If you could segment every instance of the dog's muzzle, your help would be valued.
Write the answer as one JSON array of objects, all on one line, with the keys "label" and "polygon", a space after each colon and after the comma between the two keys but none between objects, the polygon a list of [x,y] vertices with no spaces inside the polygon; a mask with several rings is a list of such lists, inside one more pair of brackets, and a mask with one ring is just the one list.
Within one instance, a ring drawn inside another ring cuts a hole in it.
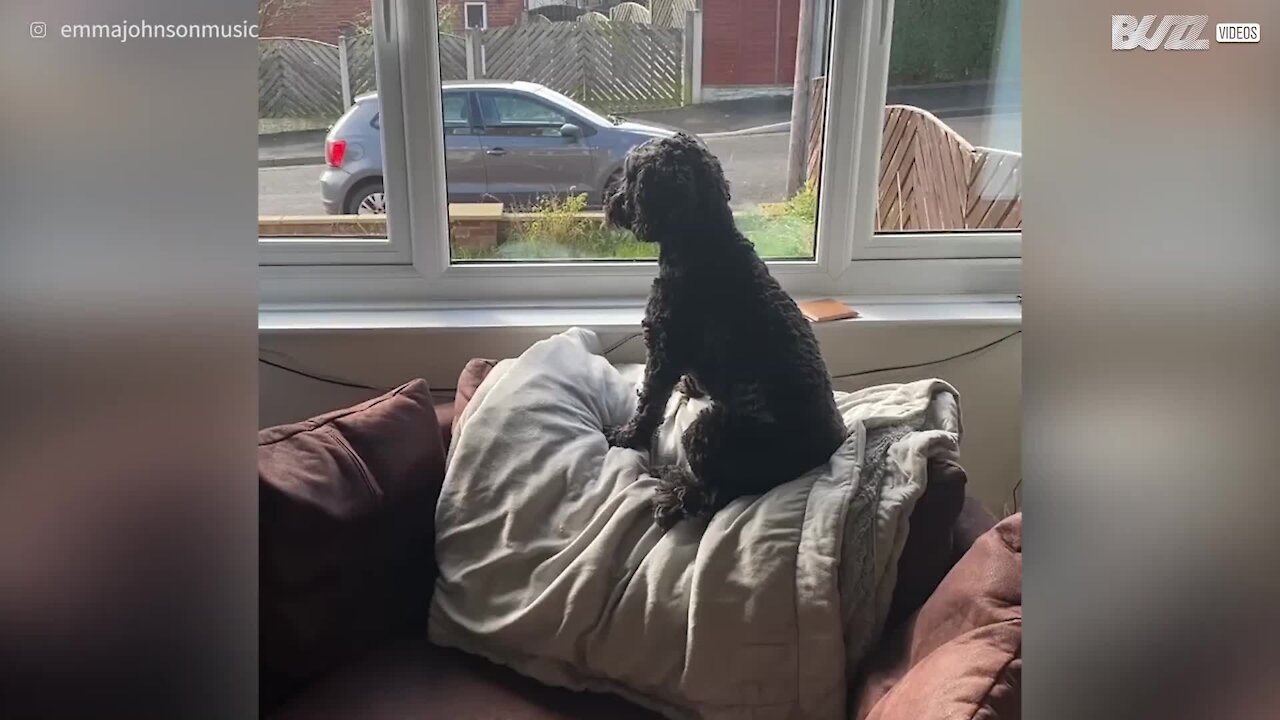
[{"label": "dog's muzzle", "polygon": [[607,189],[603,202],[605,213],[606,224],[628,230],[631,230],[631,213],[627,201],[625,191],[619,186]]}]

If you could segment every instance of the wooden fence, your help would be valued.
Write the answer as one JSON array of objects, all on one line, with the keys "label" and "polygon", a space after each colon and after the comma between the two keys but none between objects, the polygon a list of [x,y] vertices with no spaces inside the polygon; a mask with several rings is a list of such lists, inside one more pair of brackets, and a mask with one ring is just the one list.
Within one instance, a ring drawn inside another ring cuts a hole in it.
[{"label": "wooden fence", "polygon": [[824,75],[811,80],[810,99],[810,113],[807,132],[807,143],[806,180],[813,180],[815,184],[820,176],[826,108],[826,79]]},{"label": "wooden fence", "polygon": [[468,79],[467,62],[467,45],[466,40],[463,36],[448,34],[441,34],[439,38],[441,79],[446,81]]},{"label": "wooden fence", "polygon": [[259,118],[306,118],[337,117],[344,107],[338,46],[311,40],[291,38],[272,38],[259,41]]},{"label": "wooden fence", "polygon": [[652,0],[650,7],[651,19],[651,24],[658,27],[682,28],[684,24],[687,12],[694,10],[697,6],[696,0]]},{"label": "wooden fence", "polygon": [[[298,38],[262,38],[259,42],[259,118],[336,118],[344,111],[346,99],[377,90],[376,75],[372,35],[364,34],[343,38],[346,47],[313,40]],[[462,37],[441,35],[441,61],[453,60],[453,65],[462,67],[460,78],[465,75]],[[343,75],[343,62],[347,71]]]},{"label": "wooden fence", "polygon": [[[349,64],[353,96],[377,90],[374,58],[373,37],[370,33],[347,38],[347,56]],[[442,80],[467,80],[466,53],[467,44],[464,36],[446,33],[440,33],[439,38],[440,68]]]},{"label": "wooden fence", "polygon": [[[914,107],[893,105],[886,107],[881,150],[875,231],[880,232],[954,232],[1022,229],[1021,177],[1022,153],[974,146],[929,112]],[[806,178],[816,183],[820,176],[826,106],[825,77],[813,80],[807,140]]]},{"label": "wooden fence", "polygon": [[564,23],[528,24],[480,31],[483,62],[479,77],[500,80],[525,80],[539,83],[603,112],[619,112],[680,106],[682,100],[683,80],[683,34],[681,30],[627,22],[568,22]]},{"label": "wooden fence", "polygon": [[372,34],[363,34],[346,38],[347,47],[346,56],[348,63],[352,97],[377,90]]},{"label": "wooden fence", "polygon": [[[488,79],[533,81],[563,93],[601,112],[622,112],[680,106],[683,94],[683,30],[621,21],[598,22],[530,23],[507,27],[467,31],[467,35],[440,34],[440,71],[442,80]],[[344,38],[345,48],[313,40],[290,38],[264,38],[259,41],[259,118],[335,118],[343,112],[345,100],[376,89],[373,40],[368,34]]]}]

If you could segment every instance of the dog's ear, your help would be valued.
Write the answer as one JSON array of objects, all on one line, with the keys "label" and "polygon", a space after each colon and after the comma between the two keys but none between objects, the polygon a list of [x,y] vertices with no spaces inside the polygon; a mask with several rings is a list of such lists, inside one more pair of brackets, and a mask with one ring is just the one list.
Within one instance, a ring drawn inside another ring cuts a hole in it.
[{"label": "dog's ear", "polygon": [[675,229],[689,222],[695,215],[699,204],[697,196],[699,191],[692,168],[671,154],[663,154],[649,160],[639,168],[630,189],[632,193],[632,229],[638,237],[659,241],[672,239]]}]

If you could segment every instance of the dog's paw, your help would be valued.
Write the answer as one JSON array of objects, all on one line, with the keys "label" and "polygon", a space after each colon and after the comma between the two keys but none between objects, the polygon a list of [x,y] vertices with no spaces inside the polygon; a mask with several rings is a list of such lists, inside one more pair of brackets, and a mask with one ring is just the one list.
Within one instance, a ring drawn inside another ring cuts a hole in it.
[{"label": "dog's paw", "polygon": [[626,425],[611,427],[606,427],[604,433],[611,447],[621,447],[629,449],[645,451],[649,450],[656,431],[652,430],[646,432],[629,421]]},{"label": "dog's paw", "polygon": [[664,493],[655,493],[652,505],[654,524],[664,531],[669,530],[676,526],[679,522],[685,518],[685,513],[681,504],[668,494]]},{"label": "dog's paw", "polygon": [[619,447],[635,449],[636,435],[633,428],[629,425],[605,427],[604,433],[610,447]]},{"label": "dog's paw", "polygon": [[662,530],[669,530],[685,518],[701,517],[712,514],[716,505],[716,495],[715,491],[695,478],[688,469],[676,466],[668,466],[657,471],[660,477],[652,499],[652,506],[654,521]]},{"label": "dog's paw", "polygon": [[676,392],[681,394],[690,399],[701,399],[706,397],[706,393],[703,389],[692,376],[686,375],[681,378],[676,387]]}]

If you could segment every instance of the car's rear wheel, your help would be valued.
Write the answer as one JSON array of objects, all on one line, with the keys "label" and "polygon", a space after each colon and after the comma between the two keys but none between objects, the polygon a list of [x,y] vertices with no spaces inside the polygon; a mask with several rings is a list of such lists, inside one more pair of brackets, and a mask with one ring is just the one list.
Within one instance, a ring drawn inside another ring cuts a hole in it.
[{"label": "car's rear wheel", "polygon": [[364,215],[385,215],[386,209],[384,188],[381,181],[369,183],[361,186],[349,196],[345,210],[345,214]]}]

